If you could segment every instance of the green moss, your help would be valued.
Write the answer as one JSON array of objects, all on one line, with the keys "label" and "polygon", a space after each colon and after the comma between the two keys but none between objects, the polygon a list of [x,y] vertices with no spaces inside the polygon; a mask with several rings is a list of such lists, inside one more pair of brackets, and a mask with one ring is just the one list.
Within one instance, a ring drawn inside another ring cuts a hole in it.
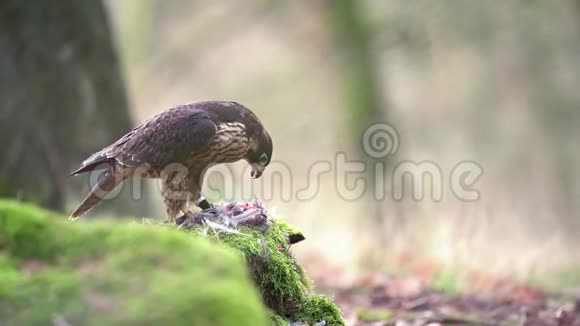
[{"label": "green moss", "polygon": [[[70,223],[65,218],[32,206],[10,201],[0,201],[0,325],[49,324],[56,318],[61,318],[70,324],[96,325],[181,324],[208,325],[288,325],[292,322],[300,322],[310,326],[325,320],[326,325],[344,325],[340,312],[331,299],[314,293],[310,282],[290,252],[289,238],[300,232],[281,220],[272,221],[267,231],[263,232],[255,228],[239,227],[236,233],[215,233],[203,225],[186,232],[168,224],[150,223]],[[248,268],[253,281],[249,282]]]},{"label": "green moss", "polygon": [[269,316],[270,316],[271,326],[287,326],[291,323],[277,314],[277,313],[270,311]]},{"label": "green moss", "polygon": [[291,317],[292,321],[297,322],[302,322],[311,325],[324,321],[328,325],[337,326],[345,324],[340,311],[330,298],[322,295],[312,295],[305,300],[302,304],[299,311]]},{"label": "green moss", "polygon": [[0,325],[29,325],[52,324],[58,319],[72,325],[130,325],[155,324],[186,325],[269,325],[267,313],[250,279],[243,261],[235,251],[211,243],[203,239],[193,239],[178,231],[137,224],[71,223],[64,218],[34,207],[11,201],[0,201]]},{"label": "green moss", "polygon": [[289,246],[283,228],[284,224],[274,222],[265,234],[258,230],[240,227],[239,231],[246,235],[228,234],[219,238],[220,242],[243,253],[249,263],[255,282],[261,291],[264,301],[270,308],[283,315],[289,315],[296,311],[309,289],[309,283],[303,272],[289,252]]},{"label": "green moss", "polygon": [[[235,249],[245,256],[256,284],[260,291],[267,306],[285,320],[313,325],[324,320],[330,325],[344,325],[341,314],[331,299],[313,294],[311,283],[300,266],[290,252],[289,237],[301,233],[280,219],[270,221],[267,232],[263,232],[255,228],[241,227],[237,228],[238,233],[226,233],[214,234],[212,230],[205,226],[196,227],[190,231],[195,237],[204,236],[224,245]],[[277,319],[274,324],[281,321]]]}]

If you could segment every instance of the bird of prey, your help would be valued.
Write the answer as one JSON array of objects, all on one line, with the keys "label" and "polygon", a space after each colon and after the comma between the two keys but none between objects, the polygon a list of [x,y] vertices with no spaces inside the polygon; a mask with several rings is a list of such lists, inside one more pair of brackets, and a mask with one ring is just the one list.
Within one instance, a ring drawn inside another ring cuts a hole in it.
[{"label": "bird of prey", "polygon": [[162,193],[167,211],[168,221],[173,222],[181,211],[184,215],[192,214],[189,210],[193,203],[205,210],[212,206],[200,195],[205,171],[215,164],[233,162],[244,159],[252,166],[251,176],[258,179],[270,162],[273,149],[272,141],[269,134],[255,114],[247,108],[235,102],[223,101],[207,101],[177,106],[158,114],[132,130],[114,143],[89,157],[70,175],[76,175],[90,171],[103,170],[96,184],[81,204],[71,215],[72,220],[80,217],[100,201],[104,196],[129,177],[137,176],[162,179]]}]

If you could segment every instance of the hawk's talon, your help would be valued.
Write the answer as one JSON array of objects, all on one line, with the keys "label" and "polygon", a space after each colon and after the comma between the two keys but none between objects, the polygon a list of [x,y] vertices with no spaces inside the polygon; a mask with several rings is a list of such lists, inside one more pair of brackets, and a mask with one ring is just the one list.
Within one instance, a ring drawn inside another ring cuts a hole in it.
[{"label": "hawk's talon", "polygon": [[198,204],[197,202],[197,206],[201,208],[201,209],[205,211],[206,210],[214,208],[214,204],[213,206],[208,200],[204,198]]},{"label": "hawk's talon", "polygon": [[[184,223],[187,217],[185,214],[184,215],[177,217],[175,220],[176,225],[178,225],[178,226]],[[165,221],[168,222],[170,221]]]}]

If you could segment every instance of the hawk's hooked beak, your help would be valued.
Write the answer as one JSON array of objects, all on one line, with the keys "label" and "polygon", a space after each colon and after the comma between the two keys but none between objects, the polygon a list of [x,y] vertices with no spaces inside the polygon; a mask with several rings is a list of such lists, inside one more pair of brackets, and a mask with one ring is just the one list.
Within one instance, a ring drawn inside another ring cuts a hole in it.
[{"label": "hawk's hooked beak", "polygon": [[252,169],[251,173],[251,177],[255,179],[259,178],[262,174],[265,169],[265,166],[258,164],[251,164]]}]

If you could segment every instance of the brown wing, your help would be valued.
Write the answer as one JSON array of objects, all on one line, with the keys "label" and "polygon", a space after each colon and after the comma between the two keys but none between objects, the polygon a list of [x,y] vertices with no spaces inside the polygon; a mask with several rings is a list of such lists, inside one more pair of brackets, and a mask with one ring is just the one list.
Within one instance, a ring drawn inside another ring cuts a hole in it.
[{"label": "brown wing", "polygon": [[189,106],[181,106],[166,111],[156,116],[130,132],[108,148],[103,151],[108,158],[113,158],[123,165],[136,166],[146,164],[156,168],[162,168],[171,163],[182,163],[191,155],[202,150],[209,144],[216,134],[217,128],[216,124],[209,118],[205,112],[193,109]]},{"label": "brown wing", "polygon": [[132,130],[113,144],[94,154],[83,162],[78,170],[72,173],[73,175],[105,167],[114,160],[126,166],[137,166],[146,165],[156,168],[162,168],[171,163],[183,163],[187,157],[205,148],[215,136],[218,127],[209,117],[208,113],[189,105],[173,108],[159,114]]}]

